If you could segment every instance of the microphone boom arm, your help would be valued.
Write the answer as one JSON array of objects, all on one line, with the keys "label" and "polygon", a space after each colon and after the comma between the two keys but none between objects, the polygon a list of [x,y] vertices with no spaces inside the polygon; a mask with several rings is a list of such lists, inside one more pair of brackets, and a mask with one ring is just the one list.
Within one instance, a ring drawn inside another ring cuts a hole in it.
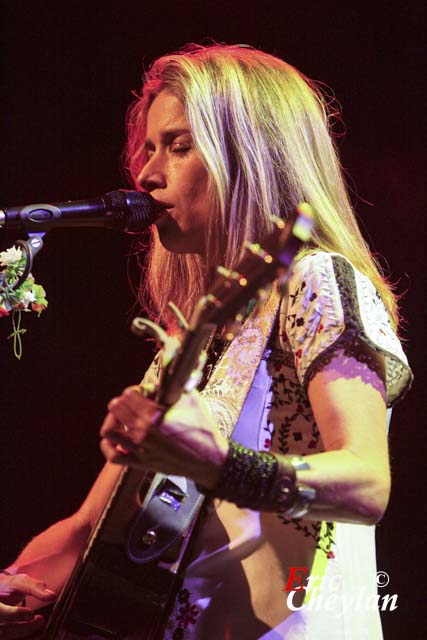
[{"label": "microphone boom arm", "polygon": [[0,229],[15,230],[24,230],[28,232],[46,232],[53,228],[101,227],[119,231],[142,231],[148,228],[154,221],[159,208],[149,193],[125,190],[116,190],[98,198],[70,201],[54,204],[44,203],[27,205],[14,207],[0,208]]}]

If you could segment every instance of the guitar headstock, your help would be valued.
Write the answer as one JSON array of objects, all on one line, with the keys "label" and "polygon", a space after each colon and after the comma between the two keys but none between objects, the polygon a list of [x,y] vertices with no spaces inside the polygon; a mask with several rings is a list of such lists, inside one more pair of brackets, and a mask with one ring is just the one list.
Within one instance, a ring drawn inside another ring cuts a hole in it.
[{"label": "guitar headstock", "polygon": [[263,292],[261,288],[279,278],[282,284],[287,279],[292,262],[303,244],[310,240],[314,222],[314,214],[311,206],[307,203],[299,203],[286,223],[280,218],[274,217],[275,230],[267,236],[261,245],[248,243],[246,254],[235,270],[229,270],[222,267],[217,268],[217,276],[207,295],[201,298],[197,305],[189,324],[191,330],[195,331],[198,326],[205,324],[219,325],[232,319],[239,310],[253,297],[259,297],[258,292]]},{"label": "guitar headstock", "polygon": [[188,324],[171,304],[181,328],[185,328],[184,337],[180,345],[176,339],[171,349],[171,338],[161,329],[148,320],[137,318],[133,321],[134,331],[138,333],[147,330],[164,344],[163,373],[158,401],[163,404],[169,406],[176,402],[184,388],[197,385],[204,362],[203,353],[209,339],[218,325],[222,325],[238,318],[239,311],[254,297],[262,298],[262,288],[278,279],[281,285],[287,280],[293,260],[304,243],[309,242],[314,224],[314,212],[308,203],[299,203],[286,223],[280,218],[273,218],[275,230],[265,238],[262,244],[248,244],[246,254],[234,270],[229,270],[222,267],[217,268],[217,275],[208,293],[199,300]]}]

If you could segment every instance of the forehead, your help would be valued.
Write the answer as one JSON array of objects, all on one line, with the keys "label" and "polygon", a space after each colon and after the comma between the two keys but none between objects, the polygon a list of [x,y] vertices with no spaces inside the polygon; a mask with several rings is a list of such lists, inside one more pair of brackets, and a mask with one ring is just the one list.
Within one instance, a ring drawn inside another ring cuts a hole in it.
[{"label": "forehead", "polygon": [[151,136],[157,131],[161,131],[174,128],[189,128],[189,124],[184,109],[182,102],[174,95],[163,90],[153,101],[148,111],[147,118],[147,137]]}]

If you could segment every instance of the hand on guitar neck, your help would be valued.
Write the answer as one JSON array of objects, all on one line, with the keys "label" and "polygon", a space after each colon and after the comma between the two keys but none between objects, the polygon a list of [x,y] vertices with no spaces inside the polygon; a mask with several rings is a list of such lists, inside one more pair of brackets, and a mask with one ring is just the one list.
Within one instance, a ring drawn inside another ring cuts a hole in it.
[{"label": "hand on guitar neck", "polygon": [[222,465],[227,455],[228,441],[221,435],[198,392],[194,391],[184,394],[177,403],[165,413],[165,409],[139,392],[138,387],[128,387],[120,396],[113,399],[108,406],[109,411],[100,430],[102,451],[109,462],[188,477],[207,489],[213,488],[219,480]]}]

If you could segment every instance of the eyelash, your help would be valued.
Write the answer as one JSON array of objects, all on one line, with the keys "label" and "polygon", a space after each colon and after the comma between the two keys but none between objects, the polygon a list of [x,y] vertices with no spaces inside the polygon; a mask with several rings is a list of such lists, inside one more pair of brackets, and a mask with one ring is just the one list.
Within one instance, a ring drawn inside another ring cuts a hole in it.
[{"label": "eyelash", "polygon": [[172,153],[183,154],[183,155],[189,152],[191,148],[189,145],[183,145],[177,146],[171,145],[171,151]]},{"label": "eyelash", "polygon": [[[188,153],[191,149],[192,147],[189,145],[185,145],[178,143],[173,143],[170,148],[171,152],[175,154],[184,155]],[[146,151],[147,159],[149,160],[153,155],[155,153],[154,150],[148,150]],[[175,145],[180,145],[178,146],[173,146]]]}]

